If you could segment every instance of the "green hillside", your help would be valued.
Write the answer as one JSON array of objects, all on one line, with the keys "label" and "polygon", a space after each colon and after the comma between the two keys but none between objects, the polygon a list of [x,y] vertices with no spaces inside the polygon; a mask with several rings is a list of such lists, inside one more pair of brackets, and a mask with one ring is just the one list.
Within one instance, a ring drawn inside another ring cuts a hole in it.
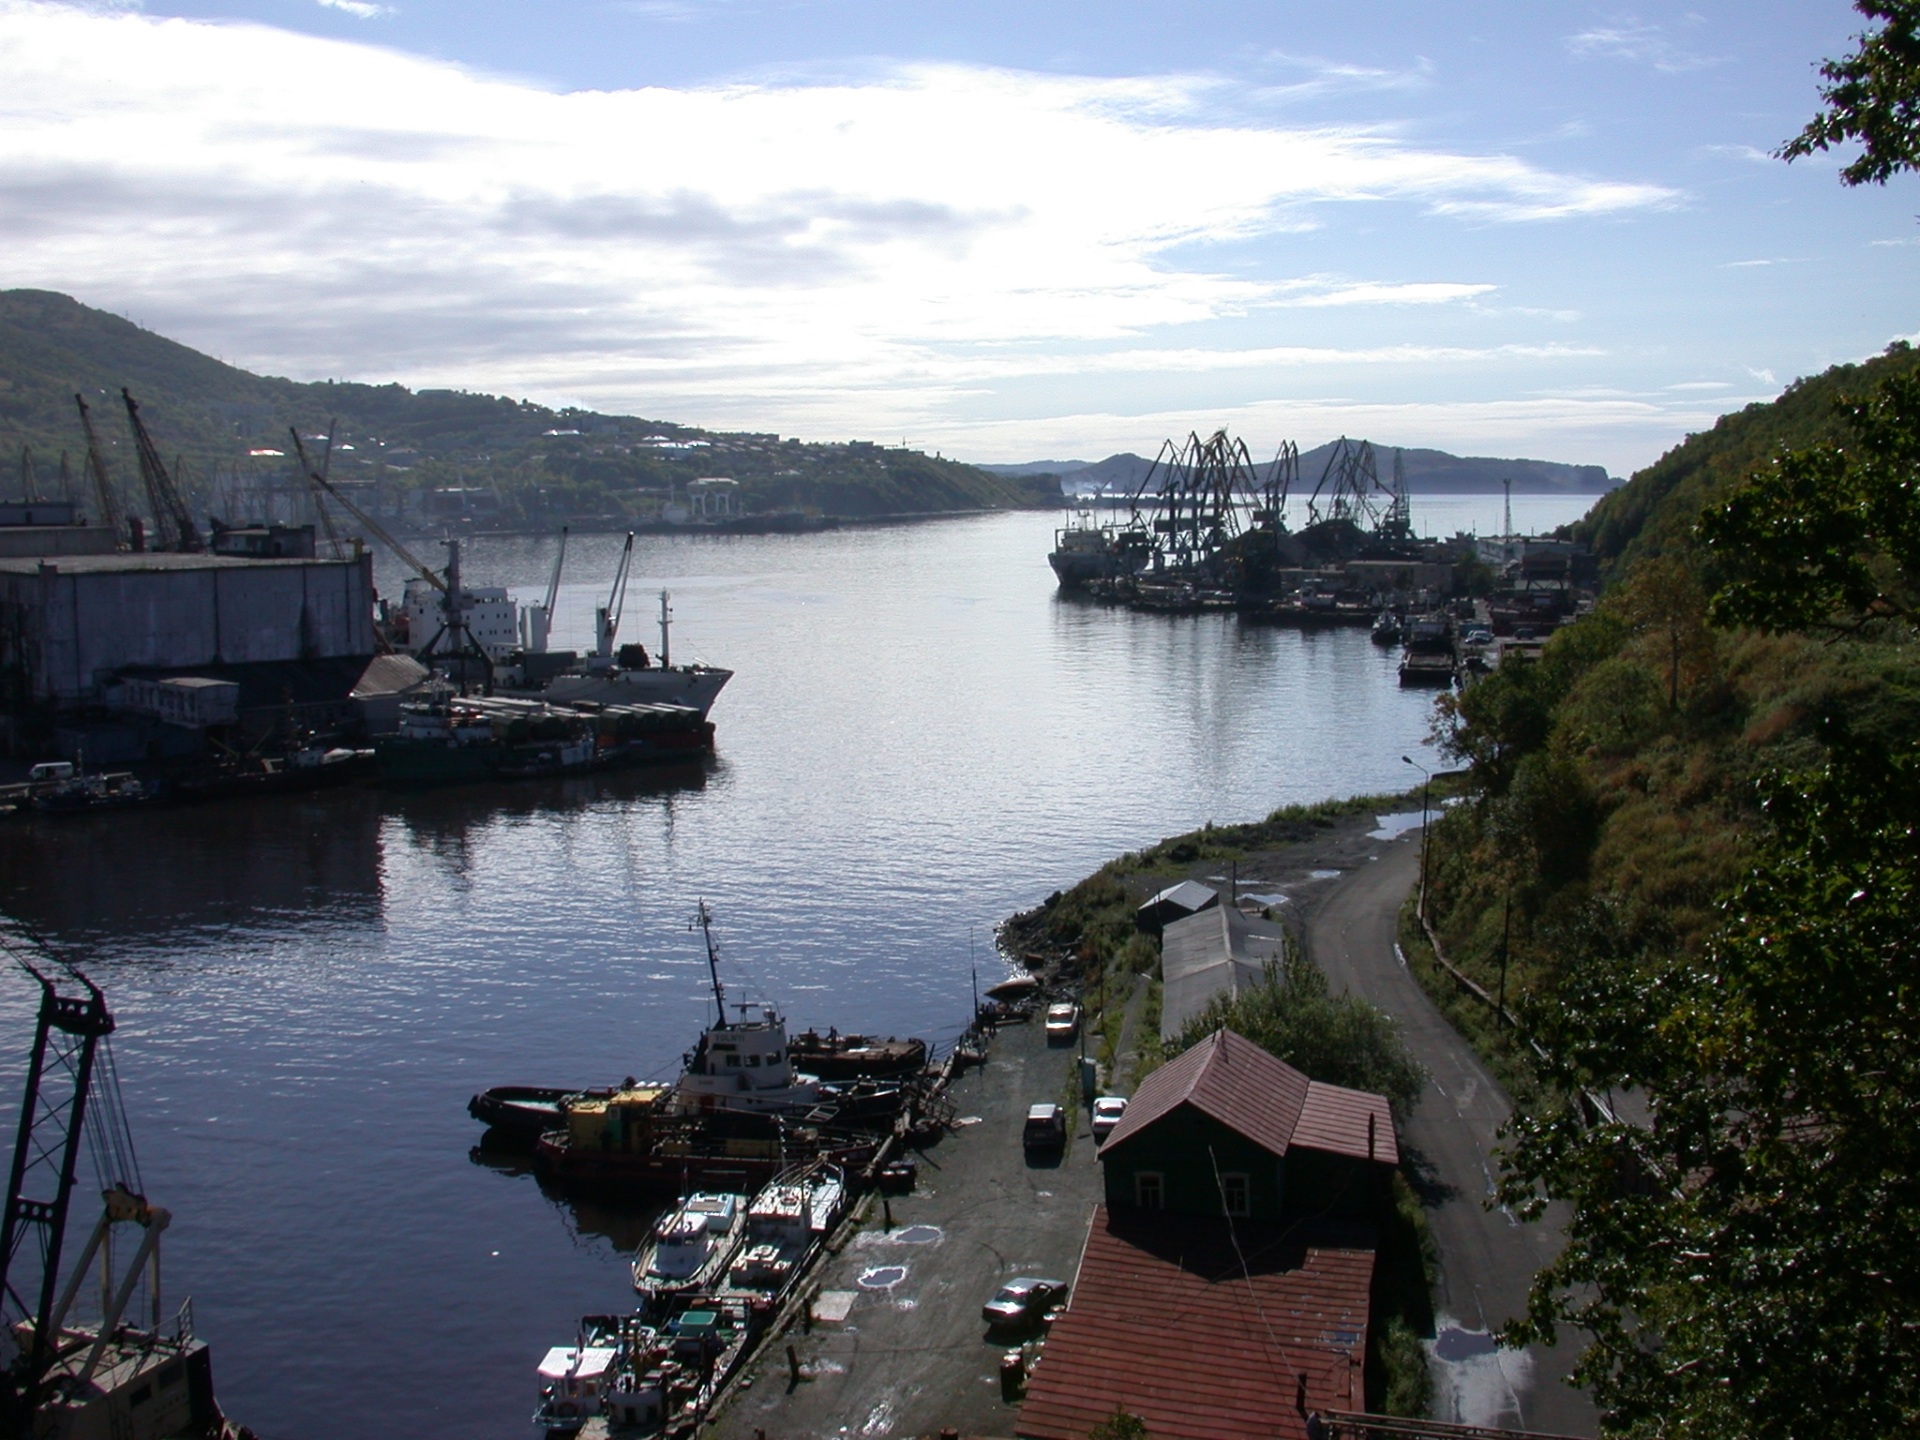
[{"label": "green hillside", "polygon": [[1684,541],[1702,509],[1766,460],[1781,445],[1797,447],[1834,440],[1841,430],[1833,405],[1839,396],[1860,393],[1884,378],[1920,367],[1920,352],[1899,341],[1882,354],[1857,365],[1838,365],[1816,376],[1798,379],[1774,402],[1752,404],[1717,421],[1712,429],[1692,436],[1597,502],[1570,532],[1591,544],[1604,565],[1618,571],[1642,556],[1658,553]]},{"label": "green hillside", "polygon": [[20,493],[22,446],[31,446],[41,495],[59,493],[59,455],[65,450],[76,489],[81,489],[83,443],[74,395],[86,396],[117,483],[130,498],[137,480],[121,388],[131,390],[163,456],[185,460],[187,496],[198,514],[236,503],[234,493],[294,482],[290,459],[249,452],[289,450],[288,426],[315,437],[334,425],[333,478],[364,487],[363,502],[397,519],[465,518],[509,527],[632,521],[654,516],[673,491],[702,476],[731,476],[749,511],[797,510],[844,517],[1057,505],[1058,487],[1045,480],[1003,478],[957,462],[865,443],[807,444],[770,435],[710,432],[667,422],[545,406],[467,392],[334,382],[303,383],[248,373],[58,293],[17,289],[0,293],[0,496]]},{"label": "green hillside", "polygon": [[[1553,1199],[1571,1216],[1566,1254],[1541,1277],[1523,1340],[1570,1325],[1592,1343],[1578,1373],[1600,1401],[1607,1435],[1730,1437],[1909,1432],[1920,1416],[1920,1341],[1908,1303],[1920,1284],[1920,1140],[1908,1122],[1920,1079],[1920,952],[1912,915],[1920,890],[1920,659],[1913,596],[1920,593],[1920,356],[1901,343],[1881,357],[1800,381],[1777,401],[1731,414],[1642,471],[1578,527],[1611,563],[1613,580],[1594,613],[1557,632],[1537,662],[1511,664],[1439,704],[1442,747],[1469,768],[1465,796],[1434,828],[1426,912],[1443,953],[1511,1012],[1500,1019],[1431,964],[1421,927],[1406,926],[1407,952],[1523,1096],[1500,1199],[1519,1213]],[[1612,1096],[1621,1118],[1596,1124],[1592,1095]]]}]

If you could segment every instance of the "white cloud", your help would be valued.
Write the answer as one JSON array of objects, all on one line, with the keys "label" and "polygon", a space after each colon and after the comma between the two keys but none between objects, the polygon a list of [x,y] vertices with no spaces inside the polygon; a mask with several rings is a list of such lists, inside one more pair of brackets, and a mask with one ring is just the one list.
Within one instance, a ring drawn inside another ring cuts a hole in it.
[{"label": "white cloud", "polygon": [[1750,367],[1745,367],[1750,376],[1771,388],[1778,384],[1774,371],[1770,368],[1756,368]]},{"label": "white cloud", "polygon": [[[1344,210],[1386,207],[1497,224],[1633,214],[1675,202],[1668,189],[1551,172],[1517,159],[1421,148],[1380,127],[1287,127],[1220,117],[1223,81],[1176,76],[1093,79],[954,66],[907,66],[864,81],[558,93],[369,45],[319,39],[264,27],[96,13],[32,0],[0,0],[0,242],[10,283],[65,289],[257,369],[461,385],[790,433],[926,432],[925,420],[983,405],[981,386],[1008,377],[1148,368],[1151,355],[1202,368],[1286,365],[1315,346],[1217,358],[1211,348],[1143,342],[1268,310],[1471,304],[1490,283],[1276,274],[1277,261],[1229,272],[1191,263],[1209,242],[1267,240]],[[1501,346],[1405,346],[1353,364],[1500,364]]]},{"label": "white cloud", "polygon": [[1692,53],[1671,39],[1663,26],[1643,23],[1629,15],[1606,25],[1592,27],[1568,38],[1566,44],[1574,54],[1627,61],[1647,66],[1663,73],[1684,73],[1720,64],[1717,58]]},{"label": "white cloud", "polygon": [[395,13],[393,7],[384,4],[370,3],[366,0],[316,0],[323,7],[341,11],[360,19],[372,19],[381,18]]},{"label": "white cloud", "polygon": [[1344,283],[1310,277],[1280,285],[1275,304],[1314,308],[1359,305],[1432,305],[1472,299],[1492,292],[1498,287],[1484,283],[1422,282],[1401,283],[1361,282]]}]

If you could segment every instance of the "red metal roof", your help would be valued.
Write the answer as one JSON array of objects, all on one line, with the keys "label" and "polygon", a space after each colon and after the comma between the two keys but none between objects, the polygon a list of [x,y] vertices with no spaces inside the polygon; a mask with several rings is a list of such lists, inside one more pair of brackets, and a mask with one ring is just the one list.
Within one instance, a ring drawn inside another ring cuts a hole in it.
[{"label": "red metal roof", "polygon": [[1132,1136],[1184,1105],[1190,1105],[1283,1158],[1294,1145],[1397,1166],[1398,1151],[1390,1105],[1383,1096],[1309,1080],[1304,1074],[1231,1030],[1221,1029],[1150,1074],[1132,1098],[1122,1118],[1101,1149],[1102,1158],[1111,1156]]},{"label": "red metal roof", "polygon": [[1389,1103],[1383,1096],[1314,1081],[1309,1084],[1307,1096],[1293,1130],[1293,1145],[1394,1165],[1399,1162],[1394,1126]]},{"label": "red metal roof", "polygon": [[1111,1156],[1131,1137],[1186,1103],[1269,1149],[1275,1156],[1284,1158],[1311,1084],[1305,1075],[1239,1035],[1222,1028],[1150,1074],[1139,1086],[1120,1122],[1103,1145],[1102,1156]]},{"label": "red metal roof", "polygon": [[1109,1212],[1097,1208],[1069,1308],[1054,1324],[1032,1375],[1015,1433],[1025,1440],[1077,1440],[1118,1407],[1140,1417],[1155,1440],[1300,1440],[1306,1409],[1362,1409],[1369,1291],[1375,1257],[1364,1226],[1312,1231],[1196,1217]]}]

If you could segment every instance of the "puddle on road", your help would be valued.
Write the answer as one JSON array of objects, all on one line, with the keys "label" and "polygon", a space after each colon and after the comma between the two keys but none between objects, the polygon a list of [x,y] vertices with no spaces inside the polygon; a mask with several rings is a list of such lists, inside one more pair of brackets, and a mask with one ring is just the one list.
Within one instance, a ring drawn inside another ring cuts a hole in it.
[{"label": "puddle on road", "polygon": [[1337,878],[1345,872],[1337,869],[1317,869],[1310,872],[1308,878],[1315,881]]},{"label": "puddle on road", "polygon": [[1368,839],[1379,840],[1393,840],[1410,831],[1419,829],[1423,823],[1423,814],[1418,810],[1376,816],[1376,829],[1369,833]]},{"label": "puddle on road", "polygon": [[892,1233],[889,1238],[895,1243],[916,1245],[937,1243],[942,1237],[943,1233],[939,1227],[927,1224],[914,1224]]},{"label": "puddle on road", "polygon": [[863,1290],[886,1290],[898,1285],[906,1278],[908,1271],[906,1266],[892,1265],[868,1268],[859,1275],[856,1282]]},{"label": "puddle on road", "polygon": [[1445,1327],[1438,1332],[1433,1347],[1434,1354],[1443,1361],[1458,1362],[1478,1356],[1493,1354],[1498,1348],[1497,1341],[1489,1332],[1467,1330],[1456,1327]]}]

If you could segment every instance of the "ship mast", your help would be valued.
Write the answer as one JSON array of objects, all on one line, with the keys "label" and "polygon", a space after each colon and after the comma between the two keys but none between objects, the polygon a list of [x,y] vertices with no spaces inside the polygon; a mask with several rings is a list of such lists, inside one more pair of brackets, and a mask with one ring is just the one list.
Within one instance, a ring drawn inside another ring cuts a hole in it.
[{"label": "ship mast", "polygon": [[710,911],[703,899],[697,902],[697,923],[701,929],[705,941],[711,981],[718,1017],[717,1029],[728,1029],[725,1013],[724,990],[717,971],[717,953],[711,932],[711,916]]}]

